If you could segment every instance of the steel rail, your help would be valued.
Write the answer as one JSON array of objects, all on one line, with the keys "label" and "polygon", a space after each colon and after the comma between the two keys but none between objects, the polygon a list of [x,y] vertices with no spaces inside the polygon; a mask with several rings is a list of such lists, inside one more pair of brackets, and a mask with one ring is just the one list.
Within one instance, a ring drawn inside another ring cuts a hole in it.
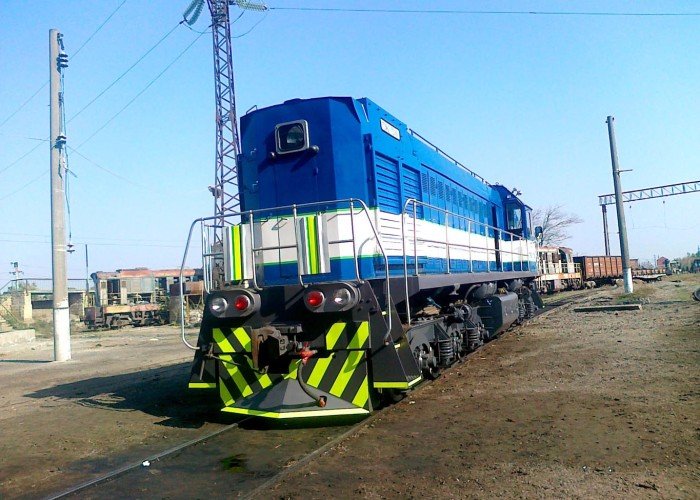
[{"label": "steel rail", "polygon": [[211,432],[205,435],[175,446],[157,454],[148,456],[145,460],[124,465],[98,477],[82,483],[54,495],[47,497],[48,500],[53,500],[69,496],[117,477],[132,470],[142,467],[146,461],[151,462],[161,459],[187,448],[203,442],[235,428],[239,427],[239,424],[252,419],[254,417],[248,417],[237,422]]}]

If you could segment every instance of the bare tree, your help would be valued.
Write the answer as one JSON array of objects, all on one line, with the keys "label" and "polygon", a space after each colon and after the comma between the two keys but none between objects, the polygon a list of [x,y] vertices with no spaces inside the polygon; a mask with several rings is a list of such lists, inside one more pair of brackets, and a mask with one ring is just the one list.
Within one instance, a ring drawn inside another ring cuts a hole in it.
[{"label": "bare tree", "polygon": [[565,212],[562,205],[550,205],[543,208],[538,208],[533,211],[533,215],[534,225],[542,227],[542,233],[538,239],[540,245],[547,246],[558,246],[570,237],[568,231],[571,226],[584,222],[576,214]]}]

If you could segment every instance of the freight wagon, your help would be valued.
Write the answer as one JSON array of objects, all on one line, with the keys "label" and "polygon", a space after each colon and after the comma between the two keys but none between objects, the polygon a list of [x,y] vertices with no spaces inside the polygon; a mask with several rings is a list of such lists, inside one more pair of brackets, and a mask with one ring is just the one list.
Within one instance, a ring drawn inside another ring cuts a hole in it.
[{"label": "freight wagon", "polygon": [[[623,277],[623,271],[622,260],[620,256],[578,256],[573,258],[574,262],[579,266],[583,282],[590,281],[594,281],[599,284]],[[650,269],[632,268],[632,274],[633,278],[638,278],[645,281],[657,280],[665,275],[665,270],[659,269]],[[632,261],[636,259],[629,259]]]},{"label": "freight wagon", "polygon": [[[162,323],[168,319],[167,301],[169,287],[179,279],[180,269],[152,270],[144,268],[122,269],[113,272],[96,272],[91,275],[95,288],[94,305],[85,308],[85,324],[90,328],[118,328],[129,325],[140,326]],[[193,269],[183,269],[183,279],[189,282],[199,279],[201,272]]]},{"label": "freight wagon", "polygon": [[583,281],[595,281],[599,283],[622,277],[623,272],[621,256],[574,256],[574,263],[579,264]]}]

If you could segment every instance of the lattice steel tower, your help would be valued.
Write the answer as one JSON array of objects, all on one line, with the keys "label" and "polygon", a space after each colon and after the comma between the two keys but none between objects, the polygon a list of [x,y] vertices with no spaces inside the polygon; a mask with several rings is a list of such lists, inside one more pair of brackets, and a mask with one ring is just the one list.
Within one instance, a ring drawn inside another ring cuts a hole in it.
[{"label": "lattice steel tower", "polygon": [[[220,216],[217,225],[223,226],[223,215],[240,210],[237,169],[237,156],[240,150],[236,110],[229,7],[229,0],[207,0],[211,15],[212,25],[215,84],[216,116],[216,149],[215,182],[211,189],[215,200],[215,215]],[[222,230],[216,229],[216,242],[220,242]]]}]

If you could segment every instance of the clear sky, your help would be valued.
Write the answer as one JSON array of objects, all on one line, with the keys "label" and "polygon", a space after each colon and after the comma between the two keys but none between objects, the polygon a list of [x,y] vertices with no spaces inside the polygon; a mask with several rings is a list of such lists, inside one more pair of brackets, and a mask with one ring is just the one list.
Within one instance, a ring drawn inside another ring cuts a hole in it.
[{"label": "clear sky", "polygon": [[[579,255],[603,254],[602,223],[596,196],[613,191],[605,116],[614,114],[621,167],[635,169],[622,177],[624,190],[700,179],[700,17],[657,17],[360,13],[272,10],[266,14],[246,12],[234,26],[234,57],[239,115],[253,105],[266,106],[291,98],[330,95],[367,96],[490,181],[520,189],[531,207],[559,204],[584,219],[568,242]],[[190,220],[213,212],[213,201],[207,189],[214,175],[214,112],[211,34],[205,34],[127,109],[92,136],[179,55],[199,34],[181,25],[138,65],[68,125],[68,143],[91,161],[69,152],[70,166],[78,177],[70,180],[71,229],[78,251],[69,257],[69,276],[84,277],[83,243],[90,244],[90,272],[138,266],[171,267],[179,265]],[[48,30],[55,27],[62,32],[71,63],[65,74],[68,119],[101,92],[179,22],[189,0],[127,1],[75,57],[71,55],[124,0],[0,1],[0,124],[48,80]],[[49,136],[48,91],[47,86],[0,129],[0,287],[9,277],[10,261],[19,261],[27,276],[50,276],[49,146],[39,140]],[[634,203],[626,207],[632,258],[678,257],[700,245],[700,193]],[[271,7],[326,7],[615,12],[700,12],[699,1],[370,1],[268,0]],[[194,29],[206,30],[208,15],[205,10]],[[38,144],[39,148],[11,167],[7,167]],[[619,252],[616,231],[611,236],[613,251]],[[613,209],[609,224],[617,228]]]}]

